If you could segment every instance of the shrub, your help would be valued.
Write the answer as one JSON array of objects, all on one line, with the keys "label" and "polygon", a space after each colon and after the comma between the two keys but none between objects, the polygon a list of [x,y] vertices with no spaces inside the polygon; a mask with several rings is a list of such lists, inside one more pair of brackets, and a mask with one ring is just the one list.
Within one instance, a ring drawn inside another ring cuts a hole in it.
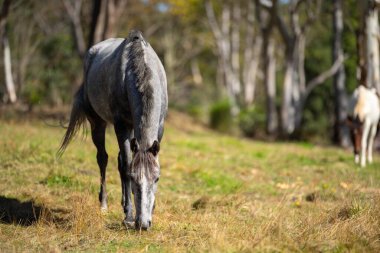
[{"label": "shrub", "polygon": [[264,111],[257,107],[253,106],[252,106],[245,109],[240,112],[238,122],[239,122],[239,126],[243,134],[248,137],[254,137],[258,132],[265,131],[265,115]]},{"label": "shrub", "polygon": [[231,114],[231,106],[229,101],[225,99],[220,101],[219,101],[212,105],[210,111],[210,125],[212,128],[222,132],[231,132],[233,128],[233,118]]}]

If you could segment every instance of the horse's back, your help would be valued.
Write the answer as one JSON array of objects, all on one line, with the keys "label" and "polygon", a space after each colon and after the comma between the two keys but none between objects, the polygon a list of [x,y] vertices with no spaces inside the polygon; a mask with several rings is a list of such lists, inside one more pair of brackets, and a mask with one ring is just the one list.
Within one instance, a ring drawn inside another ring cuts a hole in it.
[{"label": "horse's back", "polygon": [[148,63],[152,64],[151,68],[157,69],[155,70],[157,71],[153,71],[153,76],[151,82],[155,85],[160,85],[161,91],[161,119],[162,121],[165,116],[167,111],[168,104],[167,91],[167,79],[163,65],[160,60],[158,56],[152,47],[149,45],[147,48],[146,52],[145,61]]},{"label": "horse's back", "polygon": [[[85,62],[85,91],[92,108],[102,119],[110,123],[114,123],[115,115],[122,115],[129,123],[138,122],[141,115],[146,107],[142,105],[141,96],[145,96],[139,90],[136,75],[140,76],[143,72],[136,73],[133,68],[137,67],[146,66],[151,74],[147,81],[152,89],[152,101],[148,102],[149,106],[148,112],[152,121],[152,125],[147,128],[153,128],[152,133],[157,131],[157,125],[159,134],[163,132],[163,126],[168,106],[167,89],[167,81],[164,68],[158,56],[152,47],[141,36],[136,39],[132,37],[125,39],[109,39],[95,45],[88,51]],[[134,43],[141,43],[140,52],[133,52],[133,48]],[[132,115],[139,111],[138,115]]]},{"label": "horse's back", "polygon": [[374,90],[367,88],[363,86],[359,86],[354,92],[352,99],[352,106],[351,106],[354,117],[358,116],[361,121],[368,120],[374,124],[378,122],[380,117],[380,102],[379,98]]}]

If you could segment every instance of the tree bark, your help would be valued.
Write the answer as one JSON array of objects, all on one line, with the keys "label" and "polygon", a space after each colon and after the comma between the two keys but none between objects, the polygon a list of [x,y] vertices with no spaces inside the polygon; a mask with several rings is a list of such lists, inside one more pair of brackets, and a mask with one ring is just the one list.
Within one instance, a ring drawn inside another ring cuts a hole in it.
[{"label": "tree bark", "polygon": [[361,1],[365,6],[364,20],[366,41],[366,58],[367,80],[367,86],[376,88],[379,93],[380,91],[380,71],[379,56],[380,58],[379,51],[379,40],[378,42],[379,33],[378,7],[377,7],[374,0],[368,0],[366,1]]},{"label": "tree bark", "polygon": [[[348,104],[345,83],[345,74],[344,65],[342,64],[334,76],[333,84],[334,86],[334,111],[335,117],[333,138],[333,142],[343,147],[348,147],[350,144],[350,140],[349,129],[344,122],[347,117],[347,108]],[[333,39],[333,60],[335,61],[343,56],[342,40],[343,26],[343,21],[342,0],[334,0],[333,23],[333,28],[334,32]]]},{"label": "tree bark", "polygon": [[8,95],[11,103],[15,103],[17,100],[15,85],[13,79],[11,63],[11,55],[9,43],[8,38],[6,32],[3,34],[3,38],[4,66],[5,78]]},{"label": "tree bark", "polygon": [[91,20],[89,37],[88,42],[88,47],[89,49],[92,45],[109,38],[115,37],[117,33],[117,29],[116,24],[120,17],[123,13],[127,4],[127,0],[93,0],[93,7]]},{"label": "tree bark", "polygon": [[233,75],[238,78],[236,78],[238,82],[234,83],[234,91],[238,94],[240,93],[241,87],[240,78],[239,80],[240,74],[240,30],[241,10],[240,3],[239,1],[235,1],[233,2],[232,11],[232,15],[231,36],[231,65],[233,73]]},{"label": "tree bark", "polygon": [[211,1],[207,0],[205,3],[206,14],[207,14],[209,24],[215,38],[215,42],[218,50],[218,57],[220,60],[221,66],[223,70],[225,85],[228,96],[231,106],[231,114],[235,115],[239,112],[238,97],[240,90],[240,81],[239,76],[236,76],[233,69],[231,58],[231,12],[229,4],[224,2],[222,5],[222,10],[221,25],[218,24],[213,7]]},{"label": "tree bark", "polygon": [[3,53],[4,66],[5,82],[7,91],[9,98],[10,103],[15,103],[17,100],[15,85],[13,79],[11,61],[11,53],[8,39],[7,30],[7,19],[11,2],[10,0],[4,0],[0,16],[0,33],[2,37]]},{"label": "tree bark", "polygon": [[244,101],[246,105],[251,105],[254,101],[255,92],[256,88],[256,79],[259,69],[260,54],[262,47],[262,39],[260,34],[256,34],[256,37],[254,32],[255,28],[255,10],[253,1],[248,1],[247,12],[248,10],[247,16],[246,29],[247,29],[245,41],[244,60],[243,74],[244,90]]},{"label": "tree bark", "polygon": [[268,12],[264,13],[261,5],[259,0],[256,0],[256,15],[261,32],[262,40],[263,38],[262,49],[263,68],[264,76],[264,80],[266,96],[266,130],[269,135],[272,135],[276,133],[278,129],[278,118],[276,106],[276,62],[274,41],[271,37],[273,28],[275,22],[274,11],[273,6]]},{"label": "tree bark", "polygon": [[269,41],[264,40],[264,66],[265,76],[266,98],[266,110],[267,114],[266,127],[267,133],[271,135],[277,132],[278,124],[277,112],[276,107],[276,59],[274,55],[275,49],[274,42],[271,38]]},{"label": "tree bark", "polygon": [[70,20],[74,36],[76,47],[79,57],[82,58],[84,57],[86,51],[86,47],[80,17],[81,12],[82,0],[77,0],[73,3],[69,0],[62,0]]}]

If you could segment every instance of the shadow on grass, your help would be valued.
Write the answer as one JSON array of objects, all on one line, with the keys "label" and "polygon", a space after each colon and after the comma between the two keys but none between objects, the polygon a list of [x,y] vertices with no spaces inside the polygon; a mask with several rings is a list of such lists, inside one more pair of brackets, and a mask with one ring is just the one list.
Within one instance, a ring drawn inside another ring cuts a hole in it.
[{"label": "shadow on grass", "polygon": [[11,224],[17,224],[23,226],[29,226],[39,221],[39,220],[43,220],[48,222],[52,222],[56,224],[61,224],[67,221],[58,215],[60,214],[64,214],[68,211],[61,209],[49,209],[45,207],[38,205],[33,201],[28,201],[22,202],[17,199],[0,196],[0,223]]}]

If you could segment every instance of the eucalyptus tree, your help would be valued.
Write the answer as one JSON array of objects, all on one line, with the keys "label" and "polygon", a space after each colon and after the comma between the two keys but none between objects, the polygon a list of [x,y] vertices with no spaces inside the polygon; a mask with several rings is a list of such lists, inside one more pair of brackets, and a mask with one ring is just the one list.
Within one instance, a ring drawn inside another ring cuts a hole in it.
[{"label": "eucalyptus tree", "polygon": [[8,98],[11,103],[15,103],[17,100],[16,91],[13,77],[12,73],[11,54],[8,36],[7,22],[7,18],[9,13],[11,2],[10,0],[4,0],[3,4],[2,5],[0,16],[0,30],[3,49],[4,71],[5,75],[5,79],[6,89],[8,94]]},{"label": "eucalyptus tree", "polygon": [[[347,117],[348,101],[347,102],[346,85],[345,83],[346,79],[344,65],[341,65],[337,71],[334,76],[334,121],[334,128],[333,141],[342,146],[346,147],[350,144],[350,139],[349,130],[345,123]],[[333,7],[333,60],[335,61],[343,57],[344,51],[343,53],[342,37],[344,25],[343,14],[343,0],[334,0]]]},{"label": "eucalyptus tree", "polygon": [[[304,106],[307,99],[313,89],[335,74],[344,61],[343,57],[339,57],[330,68],[308,81],[306,80],[305,69],[305,61],[306,39],[307,33],[313,23],[318,20],[319,13],[322,1],[298,0],[290,0],[286,8],[289,22],[285,22],[283,15],[280,11],[278,0],[269,1],[268,7],[275,19],[276,24],[285,45],[285,69],[283,87],[281,114],[282,131],[284,135],[291,135],[299,130],[301,126]],[[302,20],[300,14],[302,10],[303,13]]]},{"label": "eucalyptus tree", "polygon": [[[219,2],[220,13],[220,17],[218,17],[213,4],[211,0],[208,0],[204,3],[209,25],[214,36],[217,50],[218,63],[218,72],[223,74],[223,79],[228,97],[232,106],[232,114],[236,115],[242,104],[250,104],[253,102],[256,83],[256,79],[258,72],[258,67],[259,53],[261,45],[260,33],[255,33],[255,28],[254,3],[251,1],[242,1],[238,0],[234,1],[228,0]],[[244,43],[242,37],[245,36]],[[245,33],[242,32],[244,29]]]}]

